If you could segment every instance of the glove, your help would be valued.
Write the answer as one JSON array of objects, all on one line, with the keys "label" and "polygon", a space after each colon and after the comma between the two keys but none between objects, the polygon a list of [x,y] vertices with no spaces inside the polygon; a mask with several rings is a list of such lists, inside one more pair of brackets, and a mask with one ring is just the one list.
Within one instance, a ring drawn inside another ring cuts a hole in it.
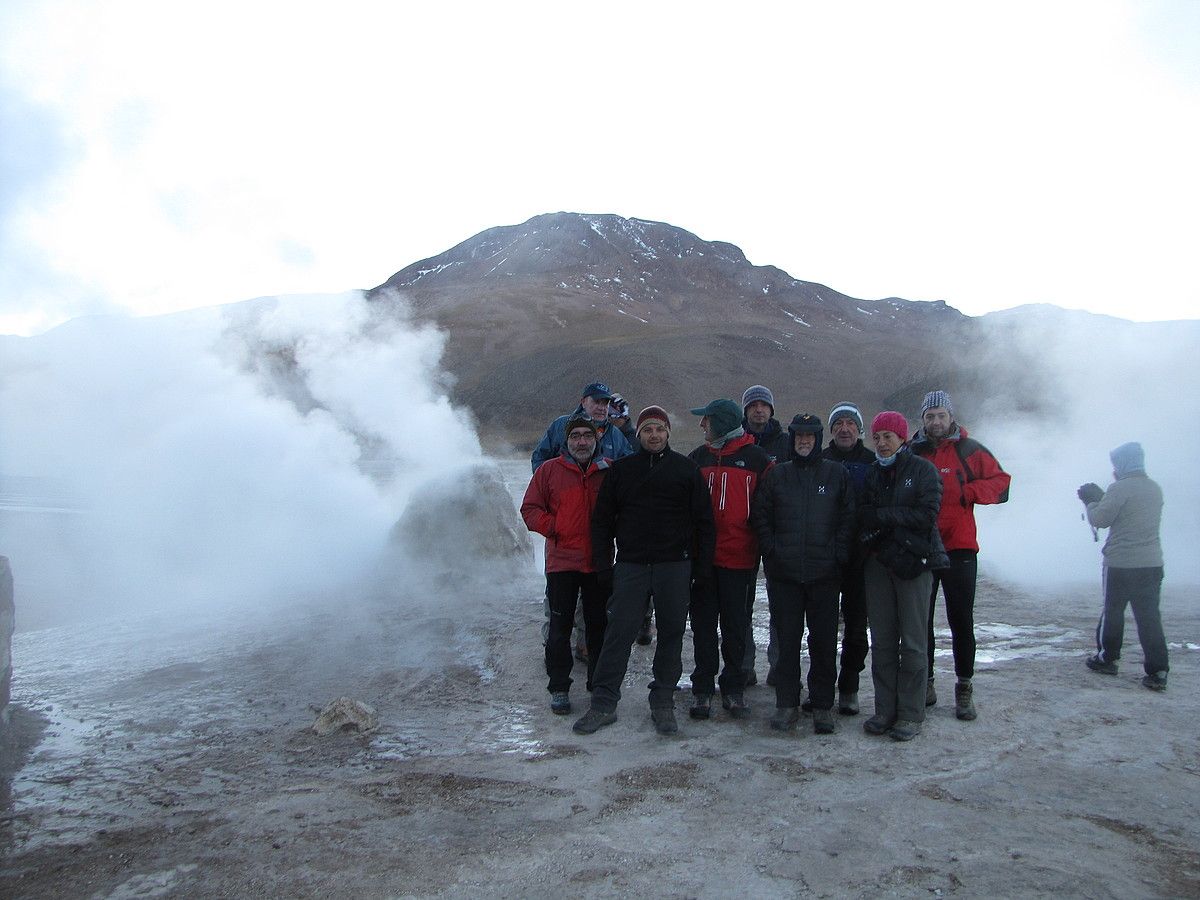
[{"label": "glove", "polygon": [[1077,495],[1081,501],[1087,504],[1098,502],[1103,498],[1104,492],[1099,486],[1094,483],[1088,483],[1079,487],[1077,491]]}]

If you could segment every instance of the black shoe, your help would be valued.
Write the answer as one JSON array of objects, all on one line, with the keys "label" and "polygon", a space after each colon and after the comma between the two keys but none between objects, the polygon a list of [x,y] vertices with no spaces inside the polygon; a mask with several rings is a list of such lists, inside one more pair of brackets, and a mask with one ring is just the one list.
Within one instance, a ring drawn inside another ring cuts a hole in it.
[{"label": "black shoe", "polygon": [[617,715],[615,711],[609,712],[601,711],[591,707],[583,716],[573,724],[573,732],[580,734],[590,734],[617,721]]},{"label": "black shoe", "polygon": [[732,718],[742,719],[749,717],[751,711],[742,694],[733,694],[729,695],[722,695],[722,707],[729,712]]},{"label": "black shoe", "polygon": [[693,698],[692,705],[689,710],[689,716],[694,719],[701,719],[708,720],[711,716],[711,708],[712,694],[696,694]]},{"label": "black shoe", "polygon": [[817,734],[833,734],[836,728],[831,710],[814,710],[813,714],[814,732]]},{"label": "black shoe", "polygon": [[653,639],[653,626],[650,620],[644,620],[636,638],[636,643],[642,646],[646,646],[652,643]]},{"label": "black shoe", "polygon": [[769,721],[769,725],[773,730],[782,731],[786,731],[794,729],[800,718],[799,709],[796,707],[788,707],[786,708],[777,708]]},{"label": "black shoe", "polygon": [[839,713],[844,716],[853,716],[859,714],[860,708],[857,693],[844,693],[839,693],[839,699],[838,703]]},{"label": "black shoe", "polygon": [[769,670],[765,682],[767,686],[772,687],[776,686],[776,680],[775,675],[773,671]]},{"label": "black shoe", "polygon": [[554,714],[559,715],[565,715],[571,713],[571,704],[568,692],[563,691],[559,692],[553,692],[551,696],[551,709]]},{"label": "black shoe", "polygon": [[889,736],[896,741],[905,742],[910,741],[920,734],[920,724],[912,721],[901,720],[896,722],[888,732]]},{"label": "black shoe", "polygon": [[812,714],[814,710],[811,698],[803,701],[800,706],[801,711],[805,714]]},{"label": "black shoe", "polygon": [[1087,667],[1093,671],[1100,673],[1114,676],[1118,674],[1118,666],[1116,662],[1101,661],[1096,654],[1087,658],[1086,663]]},{"label": "black shoe", "polygon": [[885,734],[892,728],[893,721],[885,717],[878,715],[874,715],[863,722],[863,729],[866,733],[877,736]]},{"label": "black shoe", "polygon": [[757,674],[754,670],[745,671],[744,684],[745,687],[754,686],[758,684]]},{"label": "black shoe", "polygon": [[1161,671],[1151,674],[1145,675],[1142,679],[1142,685],[1151,690],[1158,692],[1164,692],[1167,688],[1167,671]]},{"label": "black shoe", "polygon": [[672,707],[656,707],[651,709],[652,720],[656,730],[659,734],[666,735],[673,734],[678,731],[678,725],[675,716],[674,711]]},{"label": "black shoe", "polygon": [[973,701],[973,686],[969,683],[955,683],[955,713],[958,720],[971,721],[976,719],[977,713]]}]

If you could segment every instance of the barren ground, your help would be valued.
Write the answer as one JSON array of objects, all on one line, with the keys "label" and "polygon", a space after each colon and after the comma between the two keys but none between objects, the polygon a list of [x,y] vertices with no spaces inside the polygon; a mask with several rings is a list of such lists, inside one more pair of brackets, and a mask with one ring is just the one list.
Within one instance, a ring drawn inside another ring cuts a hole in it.
[{"label": "barren ground", "polygon": [[[979,593],[978,721],[958,723],[945,699],[953,691],[948,636],[940,607],[938,675],[943,697],[917,740],[905,745],[863,734],[860,717],[841,719],[837,735],[816,737],[807,718],[795,733],[780,735],[766,728],[774,697],[767,687],[750,688],[751,719],[690,722],[680,694],[680,735],[662,738],[651,727],[645,700],[652,648],[635,647],[617,723],[588,738],[572,734],[570,718],[550,714],[540,647],[541,577],[531,566],[528,576],[464,598],[449,584],[444,614],[413,614],[402,604],[363,611],[296,609],[286,615],[166,617],[99,629],[82,623],[17,635],[15,705],[0,751],[0,776],[11,780],[0,817],[0,897],[286,896],[652,896],[685,897],[1072,895],[1094,897],[1200,896],[1200,764],[1196,587],[1167,584],[1163,607],[1171,654],[1170,690],[1159,696],[1140,687],[1141,656],[1130,620],[1120,676],[1097,676],[1083,666],[1098,608],[1098,584],[1046,596],[985,580]],[[318,738],[308,730],[316,706],[343,694],[372,704],[382,720],[378,732]],[[524,463],[505,467],[515,493],[524,489]],[[764,599],[756,611],[760,650],[766,644]],[[577,667],[576,713],[585,705]],[[861,696],[871,708],[869,670]]]}]

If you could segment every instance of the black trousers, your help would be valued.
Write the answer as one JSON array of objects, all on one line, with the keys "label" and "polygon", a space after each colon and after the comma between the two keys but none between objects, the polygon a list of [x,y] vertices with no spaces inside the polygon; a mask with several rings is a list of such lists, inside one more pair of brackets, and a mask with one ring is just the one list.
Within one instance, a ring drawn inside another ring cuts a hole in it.
[{"label": "black trousers", "polygon": [[[713,578],[693,584],[690,597],[690,612],[694,646],[695,668],[691,677],[693,694],[714,694],[714,685],[721,659],[725,662],[718,681],[722,695],[735,695],[744,693],[745,674],[743,670],[747,617],[754,590],[753,571],[713,567]],[[718,623],[720,631],[720,643],[718,655]]]},{"label": "black trousers", "polygon": [[927,635],[928,680],[934,679],[934,611],[939,585],[943,588],[947,618],[951,633],[955,673],[960,678],[973,678],[976,649],[973,614],[977,579],[977,552],[969,550],[953,550],[948,552],[951,568],[934,572],[929,605],[929,621]]},{"label": "black trousers", "polygon": [[649,690],[649,703],[652,708],[672,708],[674,691],[682,671],[681,649],[687,621],[692,564],[690,560],[650,564],[617,562],[613,571],[613,592],[608,604],[608,620],[603,643],[592,676],[593,693],[590,707],[602,711],[615,711],[621,695],[621,685],[626,673],[632,645],[642,625],[649,597],[653,594],[658,635],[652,664],[654,677]]},{"label": "black trousers", "polygon": [[843,572],[840,584],[843,633],[840,667],[837,686],[841,694],[856,694],[859,690],[861,673],[864,669],[869,648],[867,607],[864,564],[848,566]]},{"label": "black trousers", "polygon": [[779,654],[775,669],[776,707],[791,708],[799,706],[800,691],[801,645],[806,620],[809,633],[808,642],[810,665],[808,676],[808,688],[814,709],[832,709],[837,674],[838,578],[833,577],[805,584],[768,578],[767,587],[771,621],[776,631]]},{"label": "black trousers", "polygon": [[1105,567],[1104,572],[1104,611],[1097,627],[1096,638],[1099,658],[1107,662],[1119,661],[1123,639],[1124,621],[1126,605],[1131,605],[1144,657],[1143,666],[1147,674],[1169,671],[1167,646],[1162,625],[1160,609],[1160,596],[1163,567],[1127,568]]},{"label": "black trousers", "polygon": [[549,677],[548,689],[551,693],[569,691],[572,682],[571,673],[574,663],[571,645],[571,637],[576,611],[577,599],[581,597],[588,650],[587,687],[591,691],[595,665],[603,644],[606,625],[607,592],[602,591],[597,574],[568,571],[547,573],[547,593],[550,609],[549,632],[545,650],[546,671]]}]

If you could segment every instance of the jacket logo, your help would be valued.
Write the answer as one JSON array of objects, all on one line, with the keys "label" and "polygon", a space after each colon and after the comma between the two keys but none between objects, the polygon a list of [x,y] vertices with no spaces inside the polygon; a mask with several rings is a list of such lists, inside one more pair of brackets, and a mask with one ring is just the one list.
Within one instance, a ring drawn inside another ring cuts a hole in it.
[{"label": "jacket logo", "polygon": [[948,467],[944,467],[939,470],[941,474],[949,474],[952,470]]},{"label": "jacket logo", "polygon": [[826,486],[824,485],[819,485],[818,488],[818,494],[826,494]]},{"label": "jacket logo", "polygon": [[913,479],[911,478],[906,478],[905,481],[905,487],[912,487],[913,485]]},{"label": "jacket logo", "polygon": [[741,460],[735,460],[734,463],[735,466],[744,468],[746,465],[745,461]]}]

